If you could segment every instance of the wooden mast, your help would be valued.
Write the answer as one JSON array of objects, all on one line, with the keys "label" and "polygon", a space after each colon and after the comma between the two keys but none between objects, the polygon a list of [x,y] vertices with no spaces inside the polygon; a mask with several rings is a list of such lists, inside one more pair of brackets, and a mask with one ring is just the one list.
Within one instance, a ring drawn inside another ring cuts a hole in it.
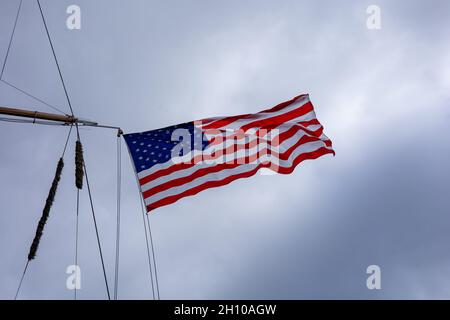
[{"label": "wooden mast", "polygon": [[22,117],[27,118],[44,120],[51,121],[60,122],[68,124],[75,124],[90,125],[94,126],[98,124],[95,122],[85,120],[74,117],[70,115],[62,115],[43,112],[37,111],[23,110],[25,109],[9,108],[0,106],[0,114],[17,117]]}]

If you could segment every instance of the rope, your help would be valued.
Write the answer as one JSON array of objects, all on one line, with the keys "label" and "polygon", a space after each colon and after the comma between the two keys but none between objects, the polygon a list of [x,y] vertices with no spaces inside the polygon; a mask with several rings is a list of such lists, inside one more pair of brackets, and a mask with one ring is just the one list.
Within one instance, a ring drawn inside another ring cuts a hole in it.
[{"label": "rope", "polygon": [[55,174],[43,211],[42,215],[39,221],[33,241],[29,251],[27,262],[22,275],[15,295],[15,299],[17,299],[24,278],[28,268],[29,262],[35,258],[40,241],[41,237],[42,237],[44,228],[49,216],[50,210],[53,204],[63,168],[64,167],[64,163],[63,159],[66,151],[67,146],[72,130],[72,125],[66,139],[63,151],[59,160]]},{"label": "rope", "polygon": [[[76,223],[75,246],[75,265],[78,269],[78,243],[79,235],[78,237],[79,221],[79,216],[80,190],[82,189],[84,172],[83,169],[84,158],[83,155],[83,148],[81,143],[78,138],[76,142],[75,157],[75,182],[77,190],[76,209]],[[75,285],[74,294],[74,299],[77,300],[77,289],[76,285]],[[77,285],[77,280],[78,272],[76,272],[75,280],[75,284]]]},{"label": "rope", "polygon": [[119,272],[120,250],[120,226],[121,192],[121,143],[120,130],[117,136],[117,220],[116,243],[116,247],[115,270],[115,277],[114,296],[114,300],[117,300],[118,296],[119,276]]},{"label": "rope", "polygon": [[153,259],[153,263],[155,272],[155,278],[157,295],[157,299],[160,300],[159,284],[158,279],[157,268],[155,254],[151,229],[149,216],[147,213],[147,218],[149,233],[150,242],[151,246],[152,255]]},{"label": "rope", "polygon": [[65,83],[57,57],[54,48],[50,35],[44,15],[42,9],[40,2],[40,0],[37,0],[40,12],[46,32],[54,59],[57,67],[58,71],[63,87],[65,94],[71,113],[71,114],[74,118],[74,114],[71,102],[68,93]]},{"label": "rope", "polygon": [[21,0],[19,4],[19,5],[16,16],[12,33],[11,34],[8,46],[7,51],[3,64],[2,69],[0,75],[0,79],[2,79],[8,58],[11,46],[14,36],[17,24],[17,23],[21,9],[23,0]]},{"label": "rope", "polygon": [[[96,233],[97,241],[103,272],[106,288],[109,301],[110,299],[110,294],[108,282],[106,272],[101,245],[98,228],[96,220],[95,213],[91,191],[87,173],[86,164],[83,162],[83,166],[86,178],[86,184],[87,184],[90,203],[94,224]],[[72,116],[74,117],[73,107],[72,106],[65,83],[58,60],[55,51],[50,35],[40,2],[40,0],[37,1],[42,19],[46,32],[54,59],[57,67],[61,82],[63,86],[64,91],[70,110]],[[80,136],[79,129],[77,124],[75,124],[76,127],[78,140],[81,142]]]},{"label": "rope", "polygon": [[17,288],[14,300],[17,300],[18,295],[24,278],[27,270],[28,268],[28,267],[30,260],[29,261],[28,259],[26,264],[20,280],[18,288]]},{"label": "rope", "polygon": [[69,139],[70,138],[73,126],[72,124],[70,127],[70,128],[66,141],[64,147],[62,155],[63,158],[64,156],[68,145]]},{"label": "rope", "polygon": [[64,126],[68,125],[64,123],[57,123],[46,121],[41,121],[35,120],[37,121],[32,120],[18,119],[6,117],[0,117],[0,121],[13,123],[26,124],[37,124],[41,125],[58,126]]},{"label": "rope", "polygon": [[28,96],[44,104],[58,112],[64,114],[61,110],[51,105],[46,102],[27,92],[17,87],[3,79],[4,72],[6,67],[9,56],[10,51],[14,37],[17,26],[17,24],[22,6],[23,0],[20,0],[20,1],[16,15],[12,32],[9,41],[6,54],[3,63],[0,75],[0,81],[1,81],[15,89]]},{"label": "rope", "polygon": [[[151,260],[150,248],[149,244],[149,240],[145,217],[146,213],[144,204],[141,192],[140,193],[140,188],[139,181],[137,177],[136,169],[134,163],[132,162],[135,175],[136,182],[139,192],[139,199],[140,199],[142,215],[143,223],[147,253],[149,271],[152,290],[152,294],[154,301],[155,299],[155,291],[154,287],[153,274]],[[130,158],[131,156],[130,152],[128,147],[128,151]]]},{"label": "rope", "polygon": [[0,79],[0,81],[11,87],[16,90],[29,97],[47,106],[57,112],[63,115],[65,115],[67,114],[60,109],[50,104],[39,98],[24,90],[19,88],[11,83],[3,79]]},{"label": "rope", "polygon": [[[76,209],[76,225],[75,244],[75,265],[78,269],[78,242],[79,236],[78,238],[79,230],[79,210],[80,196],[79,198],[80,193],[80,189],[77,189]],[[74,299],[77,300],[77,288],[75,285],[74,294]],[[78,280],[77,278],[78,274],[78,270],[76,270],[75,279],[75,283],[76,285]]]},{"label": "rope", "polygon": [[39,246],[41,237],[42,237],[44,228],[49,217],[50,210],[53,204],[64,165],[63,157],[61,157],[58,162],[56,171],[55,176],[50,189],[43,211],[42,215],[39,221],[36,231],[28,256],[28,260],[32,260],[35,259],[38,247]]},{"label": "rope", "polygon": [[154,287],[153,274],[151,260],[150,245],[149,247],[148,233],[147,229],[145,216],[146,214],[144,205],[142,199],[141,195],[140,198],[140,200],[142,211],[143,225],[144,227],[146,244],[148,261],[150,276],[152,290],[152,294],[154,301],[155,299],[155,291]]},{"label": "rope", "polygon": [[83,147],[79,138],[76,142],[75,159],[75,182],[77,189],[82,189],[83,185],[83,179],[84,175],[83,166],[84,161],[83,152]]},{"label": "rope", "polygon": [[92,214],[95,229],[97,241],[99,252],[105,283],[108,299],[109,300],[111,299],[110,294],[108,282],[106,272],[103,255],[101,245],[98,228],[96,220],[95,212],[93,202],[90,185],[89,181],[88,176],[87,168],[85,163],[83,163],[84,173],[85,171],[86,182],[89,198]]}]

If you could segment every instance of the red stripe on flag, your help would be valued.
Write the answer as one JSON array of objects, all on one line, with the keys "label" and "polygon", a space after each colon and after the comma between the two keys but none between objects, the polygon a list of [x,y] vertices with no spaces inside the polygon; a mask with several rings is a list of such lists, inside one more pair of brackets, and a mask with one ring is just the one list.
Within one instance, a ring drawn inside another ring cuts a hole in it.
[{"label": "red stripe on flag", "polygon": [[307,103],[295,109],[274,117],[254,121],[245,125],[240,128],[241,130],[245,131],[251,128],[256,128],[265,126],[269,125],[273,125],[285,123],[291,120],[306,114],[313,111],[313,106],[311,102],[307,102]]},{"label": "red stripe on flag", "polygon": [[[140,185],[143,185],[151,181],[159,178],[163,176],[168,175],[174,172],[187,169],[202,161],[202,156],[200,155],[191,160],[187,163],[173,164],[172,166],[159,170],[140,179],[139,180]],[[276,139],[274,143],[267,141],[267,144],[271,146],[276,146],[282,143],[294,135],[299,131],[303,131],[311,136],[320,137],[320,136],[324,128],[320,128],[315,131],[311,131],[302,127],[298,126],[294,126],[287,131],[281,134],[277,144]],[[231,146],[225,150],[226,154],[230,153]],[[217,150],[216,154],[217,154],[216,158],[220,157],[220,150]],[[239,146],[237,149],[238,150],[242,149],[242,145],[236,145]],[[246,144],[245,146],[250,147],[250,144]],[[207,158],[209,159],[215,159],[214,158]]]},{"label": "red stripe on flag", "polygon": [[[204,129],[217,129],[223,127],[232,123],[238,120],[243,119],[251,118],[254,114],[241,114],[243,115],[238,115],[229,117],[225,117],[222,119],[217,120],[210,123],[202,127]],[[281,110],[286,107],[296,102],[296,100],[302,97],[307,96],[306,94],[302,94],[290,100],[281,103],[269,109],[264,110],[257,113],[256,114],[266,113],[276,112]],[[201,123],[204,120],[200,120]]]},{"label": "red stripe on flag", "polygon": [[[262,149],[251,155],[237,159],[233,159],[226,163],[221,163],[200,169],[187,176],[176,178],[160,184],[143,192],[143,197],[145,199],[165,190],[191,182],[198,178],[212,173],[231,169],[248,164],[264,156],[269,155],[280,160],[288,160],[291,154],[300,146],[307,143],[321,141],[321,140],[315,137],[307,136],[302,136],[297,142],[288,148],[285,152],[280,154],[276,152],[271,151],[267,148]],[[210,159],[212,160],[224,155],[219,155]],[[230,150],[230,154],[235,152]]]},{"label": "red stripe on flag", "polygon": [[[256,168],[250,171],[231,176],[219,181],[210,181],[198,186],[194,187],[179,194],[167,197],[163,199],[157,201],[146,206],[148,211],[154,210],[159,207],[171,204],[185,197],[194,195],[204,190],[211,188],[227,185],[233,181],[242,178],[246,178],[255,175],[260,168],[270,168],[271,164],[259,164]],[[298,164],[305,160],[310,160],[315,159],[326,154],[334,153],[333,151],[328,149],[324,147],[322,147],[312,152],[300,154],[293,162],[293,164],[289,167],[284,168],[280,167],[278,173],[284,174],[288,174],[292,172]]]}]

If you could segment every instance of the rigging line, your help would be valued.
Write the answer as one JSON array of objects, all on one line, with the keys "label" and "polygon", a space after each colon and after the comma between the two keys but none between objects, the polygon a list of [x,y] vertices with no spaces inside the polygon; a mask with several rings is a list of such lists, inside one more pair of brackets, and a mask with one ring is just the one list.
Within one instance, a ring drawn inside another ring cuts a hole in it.
[{"label": "rigging line", "polygon": [[69,123],[54,121],[29,120],[24,119],[12,118],[15,116],[10,116],[12,117],[0,117],[0,121],[10,122],[14,123],[33,124],[45,125],[62,126],[69,126],[73,125],[76,126],[78,125],[79,130],[86,130],[92,128],[90,127],[99,128],[113,129],[115,130],[120,129],[119,127],[111,126],[98,125],[84,124],[79,124]]},{"label": "rigging line", "polygon": [[68,144],[71,134],[73,126],[72,124],[70,127],[70,128],[66,141],[64,147],[62,155],[62,157],[64,157]]},{"label": "rigging line", "polygon": [[0,79],[0,81],[11,87],[16,90],[29,97],[49,107],[55,111],[64,115],[66,115],[67,114],[60,109],[50,104],[35,96],[24,90],[19,88],[11,83],[3,79]]},{"label": "rigging line", "polygon": [[[78,273],[80,269],[78,266],[78,226],[79,222],[80,204],[80,188],[77,187],[77,204],[76,208],[75,229],[75,278],[75,282],[74,299],[77,300]],[[77,167],[77,149],[76,147],[75,154],[75,167]],[[75,180],[77,180],[77,169],[75,169]],[[78,146],[78,141],[77,143],[77,148]],[[70,128],[72,129],[73,125]],[[74,183],[77,184],[77,181]],[[82,151],[81,149],[81,153],[82,155]]]},{"label": "rigging line", "polygon": [[76,235],[75,242],[75,268],[76,266],[75,280],[74,299],[77,300],[77,293],[78,273],[79,270],[78,265],[78,242],[79,236],[78,238],[79,230],[79,213],[80,193],[80,189],[77,188],[76,208],[76,232],[75,237]]},{"label": "rigging line", "polygon": [[0,79],[2,79],[8,58],[11,46],[14,36],[17,25],[18,20],[22,5],[23,0],[20,0],[20,1],[16,16],[12,33],[11,34],[7,50],[5,58],[3,64],[0,76]]},{"label": "rigging line", "polygon": [[[37,0],[40,12],[46,32],[51,48],[52,52],[58,71],[63,87],[66,97],[71,113],[71,114],[74,118],[74,114],[72,106],[66,87],[65,83],[57,57],[54,48],[50,35],[44,15],[42,9],[40,2],[40,0]],[[78,126],[77,129],[78,131]]]},{"label": "rigging line", "polygon": [[68,124],[60,123],[56,123],[44,121],[35,120],[37,121],[29,120],[17,119],[5,117],[0,117],[0,121],[13,123],[26,124],[37,124],[41,125],[58,126],[65,126]]},{"label": "rigging line", "polygon": [[[153,298],[155,301],[155,292],[154,287],[153,274],[151,262],[151,257],[149,243],[147,229],[145,215],[146,215],[144,202],[140,188],[139,181],[137,177],[136,169],[133,161],[132,160],[132,165],[135,175],[135,177],[138,189],[140,202],[141,206],[143,222],[144,231],[146,243],[147,253],[148,262],[152,292]],[[130,150],[127,146],[128,153],[131,158]]]},{"label": "rigging line", "polygon": [[[23,272],[17,289],[16,292],[14,300],[17,300],[17,298],[21,288],[25,275],[28,269],[29,264],[31,260],[28,257],[28,259]],[[64,149],[60,158],[60,162],[64,157],[65,153],[68,142],[71,134],[72,129],[72,125],[67,136]]]},{"label": "rigging line", "polygon": [[147,251],[148,263],[149,267],[150,277],[152,290],[152,294],[154,301],[155,299],[155,293],[154,284],[152,267],[151,260],[151,256],[149,243],[148,234],[145,216],[146,214],[144,205],[142,201],[142,199],[140,196],[140,200],[142,211],[143,225],[144,227],[145,235]]},{"label": "rigging line", "polygon": [[[104,261],[101,245],[97,223],[95,213],[93,202],[88,175],[88,174],[85,162],[83,162],[84,173],[86,178],[86,183],[88,191],[89,198],[92,214],[94,224],[99,251],[101,262],[104,277],[106,289],[107,291],[108,300],[111,300],[109,288],[106,271]],[[81,139],[80,138],[78,135],[78,139]],[[78,134],[79,135],[79,131]]]},{"label": "rigging line", "polygon": [[17,289],[16,292],[14,300],[17,300],[18,295],[21,287],[22,285],[22,283],[26,273],[30,260],[29,261],[28,259],[23,272]]},{"label": "rigging line", "polygon": [[121,210],[120,212],[121,206],[121,143],[120,130],[117,136],[117,220],[116,243],[116,250],[115,273],[115,277],[114,296],[114,300],[117,300],[118,296],[119,274],[119,270],[120,248],[120,220]]},{"label": "rigging line", "polygon": [[[87,170],[85,163],[83,163],[84,170],[86,178],[86,183],[88,188],[88,192],[92,213],[96,234],[99,251],[103,272],[107,293],[109,301],[111,299],[104,261],[103,256],[97,223],[96,220],[95,213],[91,191],[88,177]],[[40,12],[46,32],[51,48],[52,52],[58,71],[64,91],[70,110],[72,116],[74,117],[74,113],[73,109],[68,93],[63,76],[61,70],[50,35],[40,2],[40,0],[37,0]],[[78,124],[75,124],[77,133],[78,140],[81,142]]]},{"label": "rigging line", "polygon": [[116,126],[112,126],[96,124],[94,125],[90,124],[80,123],[79,126],[82,127],[90,127],[103,128],[108,129],[121,130],[121,128]]},{"label": "rigging line", "polygon": [[149,236],[150,240],[151,248],[153,259],[154,268],[155,272],[155,278],[157,294],[158,300],[160,300],[159,284],[158,280],[157,267],[156,263],[155,252],[153,243],[153,239],[151,229],[150,223],[149,214],[147,214],[147,219],[149,232]]}]

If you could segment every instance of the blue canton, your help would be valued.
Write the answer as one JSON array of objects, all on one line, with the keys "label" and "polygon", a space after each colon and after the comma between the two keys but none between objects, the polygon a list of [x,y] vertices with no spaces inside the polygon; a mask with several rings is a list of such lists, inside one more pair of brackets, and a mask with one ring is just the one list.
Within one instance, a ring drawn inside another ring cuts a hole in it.
[{"label": "blue canton", "polygon": [[[172,150],[177,144],[184,143],[188,143],[180,138],[180,141],[172,141],[172,133],[177,129],[186,129],[189,131],[191,139],[190,150],[204,150],[209,143],[205,137],[201,129],[196,128],[192,122],[176,125],[154,130],[139,133],[125,134],[124,138],[127,144],[136,169],[138,173],[151,167],[159,163],[164,163],[171,160]],[[202,143],[198,145],[195,141],[195,134],[198,137],[202,137]],[[178,156],[183,156],[183,151],[181,150]]]}]

